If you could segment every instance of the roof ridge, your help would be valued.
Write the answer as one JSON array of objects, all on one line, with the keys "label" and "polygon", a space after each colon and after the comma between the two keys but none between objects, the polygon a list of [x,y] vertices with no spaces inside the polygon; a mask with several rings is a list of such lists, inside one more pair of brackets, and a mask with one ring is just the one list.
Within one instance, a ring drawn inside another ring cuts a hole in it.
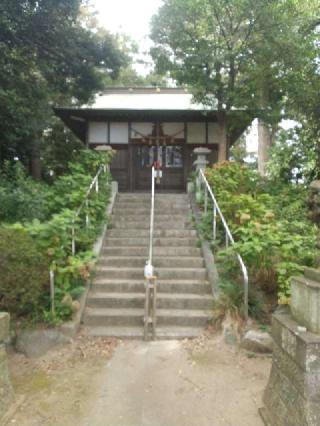
[{"label": "roof ridge", "polygon": [[116,87],[107,87],[102,91],[97,94],[101,96],[108,94],[122,94],[120,93],[128,94],[132,93],[137,94],[144,94],[148,93],[155,94],[166,94],[170,93],[179,94],[192,94],[186,88],[182,87],[178,87],[146,86],[132,86],[120,87],[114,86]]}]

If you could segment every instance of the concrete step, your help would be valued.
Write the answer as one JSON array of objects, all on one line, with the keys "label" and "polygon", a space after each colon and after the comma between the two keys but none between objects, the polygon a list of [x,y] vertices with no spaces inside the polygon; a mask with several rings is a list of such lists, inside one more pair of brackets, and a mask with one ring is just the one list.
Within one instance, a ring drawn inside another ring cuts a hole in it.
[{"label": "concrete step", "polygon": [[[135,198],[141,199],[146,198],[150,198],[150,190],[148,191],[143,192],[119,193],[117,195],[117,199],[121,200],[128,199],[137,199]],[[177,199],[175,198],[182,199],[188,199],[188,195],[186,192],[176,193],[165,193],[157,192],[155,196],[160,199],[161,198],[169,198]]]},{"label": "concrete step", "polygon": [[[154,269],[156,274],[160,279],[170,279],[207,280],[207,272],[205,268],[179,268],[175,267],[169,268],[162,267],[158,267]],[[143,267],[131,267],[123,268],[113,267],[109,266],[109,267],[98,266],[96,270],[96,277],[98,278],[105,277],[103,278],[113,279],[111,278],[138,279],[143,278]]]},{"label": "concrete step", "polygon": [[[140,237],[149,238],[150,229],[111,229],[113,228],[109,229],[108,228],[107,237]],[[155,229],[153,234],[154,238],[159,237],[178,237],[176,238],[185,237],[197,237],[196,231],[192,229],[165,229],[159,230]]]},{"label": "concrete step", "polygon": [[[194,247],[154,247],[153,252],[154,258],[165,256],[178,256],[185,257],[183,256],[201,257],[201,249]],[[102,250],[102,256],[135,256],[139,255],[147,259],[149,251],[149,247],[130,246],[128,247],[111,247],[105,246]]]},{"label": "concrete step", "polygon": [[[112,215],[112,223],[123,222],[132,222],[141,223],[141,222],[145,223],[147,221],[150,225],[150,214],[146,215],[141,215],[136,213],[134,214],[130,214]],[[155,224],[164,222],[169,223],[178,221],[179,222],[190,222],[190,217],[186,214],[187,215],[175,214],[155,214],[154,219]]]},{"label": "concrete step", "polygon": [[[166,267],[173,268],[171,267],[184,268],[200,268],[204,266],[204,261],[202,257],[189,257],[185,256],[181,257],[170,256],[172,257],[164,256],[160,257],[153,257],[153,265],[155,268],[160,267]],[[138,267],[143,268],[146,263],[147,256],[100,256],[98,264],[98,267],[112,266],[113,267]]]},{"label": "concrete step", "polygon": [[[142,194],[118,194],[113,214],[112,223],[104,242],[95,277],[89,293],[83,319],[90,335],[103,336],[111,336],[123,338],[142,338],[145,294],[145,281],[143,275],[143,270],[149,249],[149,225],[151,201],[150,192]],[[155,272],[158,277],[157,324],[157,338],[162,339],[196,337],[211,318],[213,300],[211,286],[207,280],[207,273],[201,251],[198,245],[197,233],[192,227],[190,204],[188,194],[155,194],[155,230],[153,239]]]},{"label": "concrete step", "polygon": [[[122,215],[126,216],[127,215],[129,216],[133,214],[137,214],[144,217],[150,216],[151,205],[141,206],[128,206],[124,209],[120,204],[120,206],[116,204],[113,210],[113,214],[116,216]],[[169,213],[186,215],[190,214],[190,208],[188,205],[184,206],[174,207],[168,204],[165,208],[156,206],[154,210],[156,215],[169,214]]]},{"label": "concrete step", "polygon": [[[188,238],[180,237],[174,238],[176,237],[161,237],[159,238],[157,237],[153,239],[153,247],[171,247],[175,246],[180,247],[197,247],[197,239],[193,237]],[[107,236],[105,243],[105,246],[112,247],[142,246],[149,247],[149,238],[137,237],[133,237],[127,238],[123,237],[119,238],[111,237],[111,238]]]},{"label": "concrete step", "polygon": [[[170,209],[186,209],[190,208],[189,202],[183,201],[160,200],[155,199],[154,206],[155,210]],[[138,200],[134,201],[119,201],[115,203],[115,209],[139,208],[148,209],[150,212],[151,204],[151,199],[143,201]]]},{"label": "concrete step", "polygon": [[[125,339],[143,339],[143,326],[129,327],[124,327],[118,326],[114,327],[92,326],[87,328],[87,333],[92,336],[101,337],[113,337]],[[203,331],[203,327],[179,327],[169,326],[165,327],[156,327],[156,340],[167,340],[178,339],[195,338],[199,336]]]},{"label": "concrete step", "polygon": [[[202,280],[183,280],[179,279],[173,280],[167,279],[169,280],[157,280],[158,288],[162,295],[163,293],[178,294],[183,293],[194,294],[211,294],[211,287],[208,281]],[[91,287],[93,292],[117,292],[115,293],[124,292],[126,293],[131,292],[144,293],[145,289],[144,279],[142,277],[136,280],[96,278],[93,282]]]},{"label": "concrete step", "polygon": [[[106,309],[100,309],[86,308],[84,314],[84,324],[88,326],[138,326],[143,324],[144,309],[118,309],[114,308]],[[157,311],[157,324],[160,326],[164,325],[166,326],[203,327],[207,325],[212,316],[212,312],[209,310],[181,310],[159,309]]]},{"label": "concrete step", "polygon": [[[87,306],[91,308],[144,308],[145,298],[145,293],[112,293],[90,292],[87,301]],[[157,298],[157,308],[160,309],[203,309],[201,310],[211,309],[213,305],[213,297],[210,295],[204,295],[186,294],[182,293],[178,294],[168,294],[159,292]]]},{"label": "concrete step", "polygon": [[[138,221],[113,221],[111,225],[113,229],[150,229],[150,224],[148,220],[140,220]],[[161,229],[159,230],[166,229],[189,229],[187,228],[191,226],[186,222],[188,221],[182,220],[184,221],[180,221],[172,222],[174,221],[160,222],[155,222],[154,227],[156,230]]]},{"label": "concrete step", "polygon": [[[180,205],[189,205],[191,201],[187,198],[171,197],[160,197],[156,195],[155,194],[154,204]],[[139,205],[139,204],[143,206],[151,205],[151,195],[150,193],[148,197],[140,198],[123,199],[117,197],[115,204],[126,204]]]}]

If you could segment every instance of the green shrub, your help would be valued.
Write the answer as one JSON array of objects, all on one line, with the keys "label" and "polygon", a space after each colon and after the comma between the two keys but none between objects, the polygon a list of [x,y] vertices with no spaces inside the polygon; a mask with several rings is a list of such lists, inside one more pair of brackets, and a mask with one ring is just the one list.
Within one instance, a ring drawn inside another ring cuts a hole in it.
[{"label": "green shrub", "polygon": [[33,239],[23,230],[0,228],[0,269],[1,273],[0,282],[0,310],[5,310],[16,316],[30,316],[34,317],[43,310],[48,302],[49,284],[49,263],[48,259],[36,245]]},{"label": "green shrub", "polygon": [[0,222],[14,223],[20,221],[29,221],[35,219],[44,220],[48,218],[50,214],[50,208],[48,204],[48,199],[50,195],[51,189],[48,185],[34,181],[31,177],[28,177],[23,165],[19,162],[10,163],[6,161],[0,173]]},{"label": "green shrub", "polygon": [[[0,289],[1,306],[19,315],[29,315],[47,321],[56,323],[71,316],[72,312],[71,308],[62,303],[65,295],[76,298],[81,292],[92,268],[94,259],[93,254],[90,250],[106,219],[106,208],[110,194],[110,186],[111,176],[109,172],[101,174],[99,180],[99,193],[92,189],[88,201],[88,206],[84,206],[80,214],[76,219],[75,212],[82,205],[84,197],[93,178],[101,165],[107,165],[112,157],[112,153],[103,154],[88,150],[83,150],[75,155],[75,161],[69,164],[68,174],[58,177],[51,186],[34,182],[31,178],[25,177],[29,185],[24,185],[23,179],[13,179],[18,190],[24,195],[30,193],[30,188],[39,188],[39,193],[43,194],[47,211],[45,220],[40,219],[37,210],[28,212],[26,210],[31,204],[17,204],[19,211],[16,215],[10,213],[10,208],[6,216],[7,231],[22,238],[29,239],[21,247],[27,246],[27,242],[33,247],[33,251],[29,250],[31,258],[30,267],[35,267],[31,253],[37,253],[40,260],[39,269],[39,278],[42,282],[42,268],[41,259],[46,259],[46,266],[44,274],[46,278],[44,285],[48,285],[47,280],[50,268],[55,271],[56,296],[56,313],[54,317],[50,314],[49,307],[48,290],[35,282],[35,288],[30,296],[23,285],[25,272],[24,264],[16,266],[17,289],[12,283],[13,293],[6,288]],[[75,228],[76,244],[76,255],[72,257],[72,249],[71,240],[73,223]],[[85,226],[85,213],[89,214],[90,221],[89,226]],[[6,173],[7,184],[11,184],[12,174]],[[9,223],[19,217],[20,223]],[[15,294],[18,288],[22,288],[16,299]],[[8,202],[10,194],[6,193],[5,198]],[[21,172],[19,164],[17,166],[18,174]],[[13,248],[18,249],[19,245],[13,244]],[[23,298],[25,294],[29,304]],[[10,304],[6,299],[10,297]],[[24,251],[28,254],[28,248]],[[30,273],[32,280],[34,275]],[[41,299],[41,303],[36,302]],[[13,260],[13,269],[15,264]]]},{"label": "green shrub", "polygon": [[[218,219],[217,229],[218,241],[211,245],[218,254],[217,258],[235,279],[239,273],[239,266],[235,260],[235,251],[241,255],[248,269],[250,284],[262,289],[269,294],[277,294],[279,303],[288,303],[290,299],[290,278],[294,275],[301,273],[304,266],[311,266],[315,263],[316,251],[316,227],[309,221],[305,202],[306,190],[303,185],[274,182],[260,177],[252,170],[243,165],[233,162],[225,162],[206,169],[206,176],[217,197],[218,202],[236,241],[235,245],[225,250],[223,246],[224,238],[224,231]],[[203,235],[210,239],[212,234],[211,213],[203,216],[201,230]]]},{"label": "green shrub", "polygon": [[[229,315],[236,319],[243,317],[244,314],[243,309],[243,299],[244,297],[243,284],[232,281],[222,277],[219,284],[220,292],[217,300],[215,300],[213,309],[214,313],[214,319],[217,324],[219,324]],[[262,292],[252,287],[249,290],[248,298],[249,306],[249,315],[254,318],[261,321],[265,321],[267,316],[267,311],[265,298]]]}]

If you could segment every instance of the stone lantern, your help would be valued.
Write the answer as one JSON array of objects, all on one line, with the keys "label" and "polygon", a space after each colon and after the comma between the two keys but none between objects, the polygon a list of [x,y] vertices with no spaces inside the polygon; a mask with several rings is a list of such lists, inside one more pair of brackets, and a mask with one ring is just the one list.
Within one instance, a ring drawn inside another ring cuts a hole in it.
[{"label": "stone lantern", "polygon": [[209,163],[208,159],[207,158],[211,152],[211,150],[207,148],[203,147],[198,147],[193,150],[193,152],[196,157],[196,159],[193,164],[195,167],[197,172],[200,170],[204,170]]},{"label": "stone lantern", "polygon": [[201,196],[199,174],[200,170],[204,171],[206,167],[209,163],[208,157],[211,152],[211,150],[207,148],[203,147],[198,147],[193,150],[194,155],[196,156],[196,160],[192,163],[195,167],[196,173],[196,188],[193,189],[196,191],[196,198],[202,197]]},{"label": "stone lantern", "polygon": [[109,145],[99,145],[93,149],[95,149],[95,151],[100,152],[107,152],[112,150],[112,147]]}]

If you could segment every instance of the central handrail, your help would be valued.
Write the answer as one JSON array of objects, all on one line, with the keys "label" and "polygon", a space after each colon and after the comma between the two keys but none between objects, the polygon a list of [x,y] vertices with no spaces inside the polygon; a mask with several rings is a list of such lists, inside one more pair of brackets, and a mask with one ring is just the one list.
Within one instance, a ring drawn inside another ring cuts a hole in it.
[{"label": "central handrail", "polygon": [[[208,210],[208,194],[209,192],[213,205],[213,240],[216,241],[217,227],[217,214],[218,214],[225,230],[225,244],[227,249],[229,242],[234,246],[235,242],[228,225],[222,213],[217,201],[211,188],[205,176],[204,172],[200,168],[199,175],[198,184],[201,190],[201,180],[205,185],[205,192],[204,209],[206,214]],[[235,254],[240,265],[243,277],[244,293],[244,313],[246,320],[248,317],[248,295],[249,281],[248,272],[243,260],[240,254],[236,252]]]},{"label": "central handrail", "polygon": [[153,243],[154,223],[154,208],[155,188],[155,169],[153,165],[152,169],[151,180],[152,180],[151,187],[151,204],[150,219],[150,223],[149,244],[149,253],[148,264],[152,266],[153,248]]}]

